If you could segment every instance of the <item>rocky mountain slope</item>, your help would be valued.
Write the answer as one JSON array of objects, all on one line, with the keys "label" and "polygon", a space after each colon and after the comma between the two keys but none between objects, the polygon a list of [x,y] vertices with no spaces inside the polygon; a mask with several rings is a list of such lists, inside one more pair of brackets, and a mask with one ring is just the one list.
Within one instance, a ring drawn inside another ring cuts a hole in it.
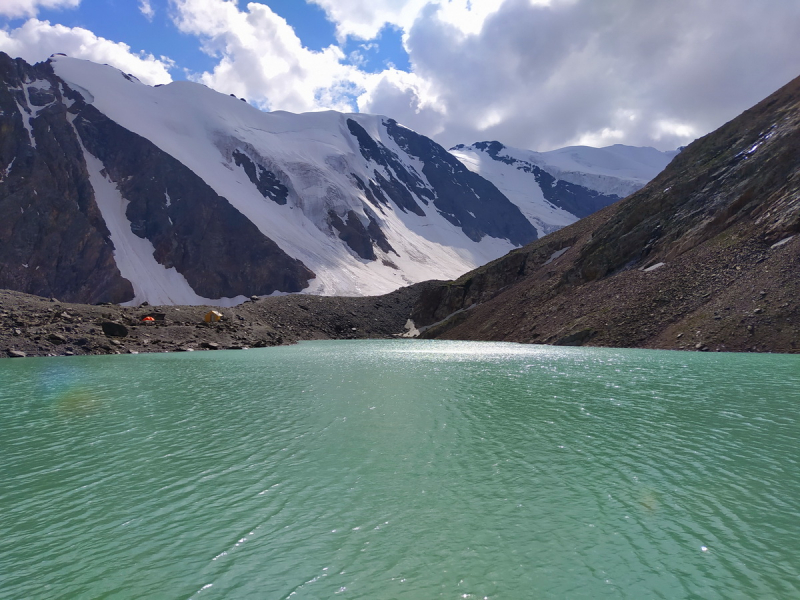
[{"label": "rocky mountain slope", "polygon": [[472,171],[489,180],[516,205],[536,227],[540,237],[578,220],[640,189],[665,168],[679,151],[662,152],[653,148],[618,145],[601,148],[574,146],[546,152],[538,152],[508,147],[496,141],[475,143],[469,146],[459,145],[449,151]]},{"label": "rocky mountain slope", "polygon": [[513,341],[572,345],[729,350],[759,350],[797,352],[800,346],[800,77],[737,118],[685,148],[661,174],[640,191],[580,221],[459,278],[424,293],[412,316],[425,337]]},{"label": "rocky mountain slope", "polygon": [[536,238],[536,230],[513,204],[490,183],[467,169],[441,146],[385,117],[370,115],[265,113],[241,101],[187,81],[152,88],[111,67],[59,56],[34,66],[0,53],[0,207],[5,215],[0,231],[0,287],[79,302],[144,302],[164,304],[234,304],[254,295],[299,291],[328,295],[380,293],[425,279],[452,277]]},{"label": "rocky mountain slope", "polygon": [[[31,65],[0,53],[0,204],[5,218],[0,228],[0,287],[78,302],[235,305],[252,295],[298,292],[326,295],[378,294],[423,280],[454,277],[562,226],[616,198],[596,188],[619,190],[619,165],[639,162],[622,154],[644,155],[653,149],[626,149],[610,160],[610,149],[574,149],[543,154],[550,162],[543,167],[515,157],[515,169],[543,198],[534,201],[507,187],[502,177],[493,183],[440,146],[386,117],[362,114],[261,112],[245,102],[186,81],[152,88],[111,67],[56,55],[43,64]],[[508,167],[508,150],[493,151],[493,164]]]}]

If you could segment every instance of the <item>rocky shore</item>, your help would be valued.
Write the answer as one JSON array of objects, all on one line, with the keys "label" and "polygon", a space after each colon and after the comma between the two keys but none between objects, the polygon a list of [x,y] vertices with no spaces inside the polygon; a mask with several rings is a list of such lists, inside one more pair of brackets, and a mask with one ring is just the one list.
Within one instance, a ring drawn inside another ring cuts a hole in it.
[{"label": "rocky shore", "polygon": [[[377,297],[329,297],[298,295],[257,298],[235,307],[218,309],[210,306],[135,306],[73,304],[7,290],[0,290],[0,357],[59,356],[236,349],[292,344],[304,340],[389,338],[403,334],[414,304],[422,292],[438,282],[425,282]],[[223,316],[219,322],[206,323],[204,317],[210,310],[218,310]]]},{"label": "rocky shore", "polygon": [[[586,243],[591,240],[593,219],[602,219],[603,215],[587,217],[579,226],[563,229],[458,280],[426,290],[411,315],[423,338],[503,341],[554,345],[734,352],[800,353],[800,235],[775,244],[749,239],[737,242],[736,231],[659,265],[655,260],[650,270],[631,268],[597,281],[570,286],[566,284]],[[564,247],[567,251],[548,263]]]}]

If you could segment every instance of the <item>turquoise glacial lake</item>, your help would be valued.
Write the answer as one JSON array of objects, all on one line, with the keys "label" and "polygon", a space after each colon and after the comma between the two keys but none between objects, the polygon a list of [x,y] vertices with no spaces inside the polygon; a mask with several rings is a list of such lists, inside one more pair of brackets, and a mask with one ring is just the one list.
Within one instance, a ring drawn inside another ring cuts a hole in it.
[{"label": "turquoise glacial lake", "polygon": [[800,598],[800,356],[567,348],[508,344],[402,340],[311,343],[260,350],[0,360],[0,599],[264,599],[355,598],[361,599],[702,598]]}]

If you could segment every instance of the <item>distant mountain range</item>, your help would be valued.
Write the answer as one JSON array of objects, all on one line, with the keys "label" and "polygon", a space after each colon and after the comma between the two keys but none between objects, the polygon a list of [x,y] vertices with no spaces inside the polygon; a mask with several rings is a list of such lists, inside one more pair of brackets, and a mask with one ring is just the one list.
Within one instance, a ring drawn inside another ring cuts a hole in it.
[{"label": "distant mountain range", "polygon": [[520,209],[529,221],[534,224],[540,237],[578,220],[640,189],[667,166],[679,151],[662,152],[653,148],[618,145],[602,148],[575,146],[547,152],[538,152],[507,147],[496,141],[475,143],[470,146],[459,145],[449,151],[471,170],[489,180]]},{"label": "distant mountain range", "polygon": [[387,117],[363,114],[262,112],[237,99],[186,81],[151,87],[114,68],[58,55],[34,66],[0,53],[0,204],[4,217],[0,226],[0,287],[76,302],[149,302],[153,304],[235,304],[253,295],[299,292],[328,295],[364,295],[381,293],[423,280],[452,278],[572,222],[640,187],[669,161],[672,155],[647,148],[572,148],[546,153],[513,150],[495,142],[456,147],[452,153]]},{"label": "distant mountain range", "polygon": [[627,198],[467,274],[425,292],[414,310],[413,319],[424,337],[623,347],[800,352],[800,77],[721,128],[687,146],[652,182]]}]

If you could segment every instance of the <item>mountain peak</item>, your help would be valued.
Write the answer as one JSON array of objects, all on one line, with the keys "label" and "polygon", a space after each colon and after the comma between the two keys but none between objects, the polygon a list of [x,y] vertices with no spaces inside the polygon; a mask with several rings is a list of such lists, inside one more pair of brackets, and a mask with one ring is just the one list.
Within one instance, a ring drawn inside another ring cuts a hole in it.
[{"label": "mountain peak", "polygon": [[[6,269],[0,273],[0,286],[77,301],[231,304],[253,295],[302,291],[330,295],[357,295],[383,293],[417,281],[454,276],[536,238],[536,231],[516,207],[490,183],[466,169],[440,146],[389,118],[366,114],[266,112],[196,83],[180,81],[153,88],[111,67],[59,55],[35,66],[0,56],[0,126],[11,132],[0,147],[0,199],[10,216],[0,250]],[[68,280],[70,269],[96,273],[90,289]],[[66,247],[70,257],[62,273],[51,264]],[[36,216],[58,212],[61,224],[38,221]],[[70,244],[65,243],[71,229],[80,232]],[[89,256],[82,249],[95,248]]]}]

